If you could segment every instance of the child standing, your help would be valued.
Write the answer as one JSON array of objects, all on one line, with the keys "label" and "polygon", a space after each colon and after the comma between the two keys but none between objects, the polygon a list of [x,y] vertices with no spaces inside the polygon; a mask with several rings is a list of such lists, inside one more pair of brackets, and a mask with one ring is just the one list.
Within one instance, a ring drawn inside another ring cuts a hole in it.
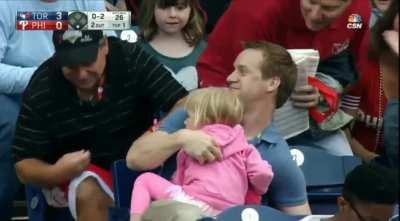
[{"label": "child standing", "polygon": [[153,200],[170,199],[198,206],[206,216],[214,216],[227,208],[245,203],[245,197],[249,187],[260,196],[266,192],[274,174],[268,162],[264,161],[254,146],[248,143],[243,128],[239,125],[243,116],[243,108],[238,98],[227,89],[219,88],[207,88],[193,91],[189,96],[185,105],[189,117],[185,122],[187,129],[194,130],[200,130],[213,137],[217,144],[221,149],[223,160],[205,164],[201,164],[187,155],[182,148],[177,157],[177,169],[172,182],[152,173],[144,173],[136,179],[132,192],[131,209],[131,221],[140,221],[142,216]]},{"label": "child standing", "polygon": [[199,57],[205,49],[207,45],[203,39],[204,35],[204,25],[205,15],[201,9],[197,0],[147,0],[142,2],[139,19],[139,25],[141,38],[139,42],[146,52],[156,57],[187,90],[192,90],[198,88],[198,76],[195,66]]}]

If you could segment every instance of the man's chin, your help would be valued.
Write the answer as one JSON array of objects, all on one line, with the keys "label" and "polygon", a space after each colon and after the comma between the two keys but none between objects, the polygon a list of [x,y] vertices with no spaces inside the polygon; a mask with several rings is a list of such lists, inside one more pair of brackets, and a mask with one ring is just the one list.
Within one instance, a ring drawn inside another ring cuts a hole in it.
[{"label": "man's chin", "polygon": [[229,87],[229,90],[233,93],[237,95],[240,95],[240,90],[237,88]]},{"label": "man's chin", "polygon": [[82,85],[77,85],[76,88],[83,91],[90,91],[95,89],[95,85],[93,84],[80,84]]},{"label": "man's chin", "polygon": [[325,28],[325,26],[320,24],[310,23],[312,22],[306,22],[306,25],[309,30],[314,31],[316,32],[321,30],[321,29]]}]

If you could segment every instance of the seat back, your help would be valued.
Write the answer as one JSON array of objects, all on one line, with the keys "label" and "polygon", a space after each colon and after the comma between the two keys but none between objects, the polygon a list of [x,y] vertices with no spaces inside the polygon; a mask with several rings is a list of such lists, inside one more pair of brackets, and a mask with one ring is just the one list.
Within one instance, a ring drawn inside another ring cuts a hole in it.
[{"label": "seat back", "polygon": [[318,214],[334,214],[337,210],[336,202],[342,191],[342,187],[346,176],[352,169],[362,163],[359,158],[352,156],[337,156],[329,154],[324,150],[311,147],[301,146],[297,147],[292,147],[291,152],[295,161],[301,169],[305,177],[307,188],[307,193],[309,202],[312,208],[313,213]]},{"label": "seat back", "polygon": [[[217,216],[217,221],[238,221],[247,220],[258,221],[269,220],[290,221],[294,221],[299,219],[296,217],[290,216],[270,207],[258,205],[252,206],[238,206],[227,209]],[[255,218],[258,217],[258,219]],[[248,217],[246,218],[243,217]]]},{"label": "seat back", "polygon": [[306,180],[307,187],[325,187],[341,185],[343,184],[346,176],[352,169],[361,163],[361,161],[359,158],[352,156],[338,156],[332,155],[328,153],[324,150],[310,147],[302,146],[297,147],[292,147],[291,150],[292,156],[295,151],[294,159],[303,172]]},{"label": "seat back", "polygon": [[26,185],[25,187],[27,207],[29,219],[31,221],[73,221],[72,216],[68,208],[56,208],[50,207],[47,203],[45,198],[41,190],[41,188],[29,185]]},{"label": "seat back", "polygon": [[[141,171],[134,171],[130,169],[126,166],[126,160],[118,160],[113,163],[112,166],[113,183],[115,203],[116,207],[123,208],[130,208],[131,197],[132,189],[134,182],[138,176],[143,172]],[[158,173],[159,169],[149,171],[151,172]]]}]

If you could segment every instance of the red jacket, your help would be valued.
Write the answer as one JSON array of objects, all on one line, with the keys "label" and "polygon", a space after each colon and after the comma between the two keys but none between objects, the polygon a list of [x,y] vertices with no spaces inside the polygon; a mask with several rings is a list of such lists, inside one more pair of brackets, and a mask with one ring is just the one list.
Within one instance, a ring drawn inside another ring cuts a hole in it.
[{"label": "red jacket", "polygon": [[[352,0],[351,4],[341,17],[332,24],[329,28],[316,32],[309,30],[306,26],[300,10],[300,0],[234,0],[228,9],[218,22],[215,28],[208,38],[208,47],[201,57],[198,63],[198,69],[202,87],[213,86],[224,86],[226,82],[226,78],[233,70],[233,61],[242,49],[242,43],[245,42],[259,40],[269,41],[280,45],[288,49],[299,49],[312,48],[318,50],[322,60],[326,59],[342,51],[350,46],[357,57],[359,50],[361,41],[366,32],[369,32],[369,23],[371,11],[371,7],[369,1],[365,0]],[[363,25],[361,29],[348,29],[347,26],[350,14],[357,14],[361,16]]]},{"label": "red jacket", "polygon": [[[371,151],[381,153],[383,145],[383,115],[386,108],[387,100],[383,92],[383,83],[380,74],[379,62],[368,58],[368,51],[371,37],[367,36],[362,45],[363,45],[360,56],[360,62],[359,60],[361,77],[358,83],[354,85],[348,94],[342,100],[342,106],[348,109],[358,109],[356,121],[351,134],[367,149]],[[379,137],[376,136],[379,132]]]}]

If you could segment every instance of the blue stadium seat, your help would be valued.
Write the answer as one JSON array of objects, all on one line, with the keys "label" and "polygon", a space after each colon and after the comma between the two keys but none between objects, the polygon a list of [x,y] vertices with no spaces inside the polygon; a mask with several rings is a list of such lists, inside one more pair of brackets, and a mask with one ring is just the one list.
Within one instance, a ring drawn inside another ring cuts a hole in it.
[{"label": "blue stadium seat", "polygon": [[109,208],[109,221],[128,221],[130,220],[130,216],[129,209],[127,208],[111,207],[113,208]]},{"label": "blue stadium seat", "polygon": [[70,213],[68,208],[53,208],[48,205],[40,188],[29,185],[26,185],[25,189],[26,193],[26,198],[28,214],[30,221],[74,221]]},{"label": "blue stadium seat", "polygon": [[[112,168],[113,181],[114,193],[115,203],[116,207],[123,208],[130,208],[131,197],[131,193],[134,182],[138,176],[143,172],[141,171],[134,171],[130,169],[126,166],[126,160],[118,160],[113,163]],[[156,169],[149,172],[158,173],[159,169]]]},{"label": "blue stadium seat", "polygon": [[[136,179],[142,172],[130,170],[126,165],[126,161],[121,159],[121,160],[116,161],[112,164],[113,186],[114,190],[115,208],[110,208],[109,212],[109,221],[129,221],[129,211],[131,199],[131,195],[133,184]],[[149,171],[151,172],[158,173],[159,169]]]},{"label": "blue stadium seat", "polygon": [[389,221],[399,221],[399,206],[398,203],[395,207],[394,215],[393,216]]},{"label": "blue stadium seat", "polygon": [[304,162],[299,166],[303,172],[306,180],[308,197],[309,202],[312,208],[312,212],[315,214],[334,214],[337,210],[336,200],[341,194],[342,188],[346,175],[355,167],[362,163],[359,158],[352,156],[336,156],[329,154],[324,150],[310,147],[300,146],[302,147],[292,147],[291,149],[297,149],[303,154]]},{"label": "blue stadium seat", "polygon": [[[255,220],[257,219],[242,219],[242,215],[246,216],[246,215],[242,214],[247,212],[247,217],[248,216],[253,216],[254,218],[254,213],[258,214],[259,219],[257,220],[262,221],[265,220],[294,221],[298,220],[302,217],[298,217],[290,216],[270,207],[257,205],[255,206],[237,206],[226,210],[217,216],[217,217],[216,221],[234,221],[251,220]],[[205,221],[210,220],[209,218],[204,218],[199,221]],[[249,212],[249,208],[251,208],[250,210]]]}]

